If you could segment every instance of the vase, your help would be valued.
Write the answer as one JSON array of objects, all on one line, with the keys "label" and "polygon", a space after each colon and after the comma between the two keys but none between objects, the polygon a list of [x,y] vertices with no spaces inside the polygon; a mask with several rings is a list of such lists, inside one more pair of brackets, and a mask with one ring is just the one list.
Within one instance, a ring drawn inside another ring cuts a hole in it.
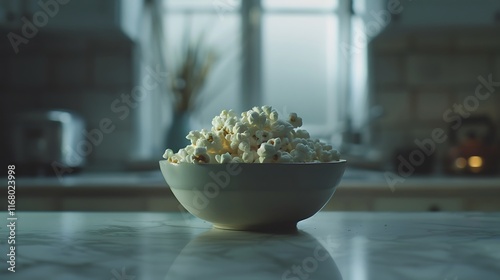
[{"label": "vase", "polygon": [[167,133],[166,147],[176,152],[181,148],[185,148],[190,142],[186,137],[191,130],[191,114],[185,110],[181,112],[174,112],[173,117],[170,128]]}]

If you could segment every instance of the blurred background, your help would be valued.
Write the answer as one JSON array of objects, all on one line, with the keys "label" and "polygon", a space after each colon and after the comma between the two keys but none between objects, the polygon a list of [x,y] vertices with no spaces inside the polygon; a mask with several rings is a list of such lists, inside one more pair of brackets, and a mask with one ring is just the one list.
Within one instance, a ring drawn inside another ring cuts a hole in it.
[{"label": "blurred background", "polygon": [[182,146],[187,131],[211,126],[211,119],[223,109],[248,110],[254,106],[271,105],[283,116],[297,111],[312,136],[332,143],[349,162],[349,168],[334,198],[325,210],[402,211],[500,211],[500,139],[497,132],[500,128],[500,2],[495,0],[468,1],[464,0],[247,0],[0,0],[0,112],[1,116],[0,161],[2,165],[15,164],[18,176],[19,210],[132,210],[177,211],[181,209],[162,179],[157,163],[166,147]]}]

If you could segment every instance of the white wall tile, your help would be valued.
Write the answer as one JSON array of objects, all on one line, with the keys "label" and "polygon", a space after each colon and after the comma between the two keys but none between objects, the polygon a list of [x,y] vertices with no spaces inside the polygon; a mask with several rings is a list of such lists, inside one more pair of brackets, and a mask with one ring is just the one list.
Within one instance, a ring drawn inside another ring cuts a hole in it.
[{"label": "white wall tile", "polygon": [[418,34],[421,35],[416,37],[414,43],[416,48],[420,50],[440,50],[449,49],[453,44],[451,37],[447,36],[443,36],[443,34],[438,34],[428,35],[426,36],[422,34]]},{"label": "white wall tile", "polygon": [[65,94],[53,94],[45,96],[39,108],[56,108],[72,110],[80,114],[84,119],[86,124],[85,131],[80,132],[83,134],[89,133],[95,129],[100,130],[100,122],[105,118],[109,118],[115,127],[114,131],[108,134],[104,133],[102,141],[97,147],[92,146],[93,151],[88,157],[89,164],[98,164],[103,160],[107,161],[128,159],[132,135],[131,126],[135,116],[135,112],[132,108],[129,116],[123,120],[119,119],[117,114],[113,113],[110,108],[111,103],[120,96],[118,92],[114,94],[103,91],[95,91],[91,92],[85,92]]},{"label": "white wall tile", "polygon": [[384,112],[383,116],[376,121],[381,125],[387,125],[396,124],[408,121],[410,118],[410,96],[409,92],[402,90],[395,91],[382,91],[377,94],[375,98],[375,105],[382,105]]},{"label": "white wall tile", "polygon": [[497,36],[461,36],[457,38],[456,47],[461,50],[498,50],[500,47],[500,38]]},{"label": "white wall tile", "polygon": [[465,83],[477,83],[477,77],[480,75],[486,75],[490,74],[489,63],[487,55],[460,55],[458,56],[454,56],[450,64],[450,74],[449,79],[450,83],[458,84]]},{"label": "white wall tile", "polygon": [[402,129],[395,129],[386,124],[380,126],[378,130],[375,134],[373,144],[374,148],[381,152],[383,159],[387,165],[385,167],[389,168],[392,163],[394,152],[395,154],[396,150],[407,146],[411,144],[411,140],[408,136],[408,130]]},{"label": "white wall tile", "polygon": [[86,80],[87,65],[86,60],[82,57],[76,57],[72,58],[68,57],[63,58],[58,60],[55,64],[55,82],[57,85],[68,86],[80,86],[85,84]]},{"label": "white wall tile", "polygon": [[407,80],[410,85],[458,85],[468,83],[476,83],[478,75],[485,75],[489,73],[488,58],[486,55],[459,55],[455,56],[449,55],[438,55],[434,54],[430,55],[419,54],[409,56],[407,66]]},{"label": "white wall tile", "polygon": [[132,138],[130,132],[116,130],[112,132],[104,135],[103,134],[103,138],[99,145],[93,147],[93,151],[89,157],[93,163],[98,164],[102,163],[106,161],[113,161],[120,160],[124,165],[130,157],[131,153]]},{"label": "white wall tile", "polygon": [[499,55],[495,58],[494,73],[494,77],[496,77],[495,81],[496,81],[500,80],[500,55]]},{"label": "white wall tile", "polygon": [[373,48],[378,51],[391,52],[395,52],[402,51],[406,50],[409,44],[409,43],[408,39],[404,36],[397,36],[399,37],[387,38],[376,38],[373,42]]},{"label": "white wall tile", "polygon": [[42,56],[23,56],[19,55],[13,59],[11,76],[12,80],[12,86],[19,88],[42,88],[47,86],[48,82],[48,65],[49,61],[46,57]]},{"label": "white wall tile", "polygon": [[52,52],[58,54],[84,54],[88,46],[89,39],[78,36],[74,36],[69,40],[62,38],[59,39],[57,38],[52,39],[41,42],[43,44],[44,52]]},{"label": "white wall tile", "polygon": [[11,81],[11,76],[10,78],[12,68],[11,63],[12,59],[8,57],[1,57],[0,60],[2,61],[0,64],[0,84],[1,86],[5,86],[9,85]]},{"label": "white wall tile", "polygon": [[[98,128],[100,121],[104,118],[110,118],[116,126],[118,130],[128,130],[131,128],[131,124],[136,113],[134,108],[126,106],[129,108],[130,112],[127,117],[122,120],[119,117],[123,115],[122,111],[118,114],[112,111],[111,104],[117,100],[121,100],[121,94],[131,92],[127,90],[123,90],[114,92],[100,91],[95,91],[85,92],[78,97],[80,101],[81,105],[80,105],[83,109],[84,116],[87,122],[87,127],[92,128]],[[121,106],[125,106],[125,103],[119,101]]]},{"label": "white wall tile", "polygon": [[47,94],[39,104],[40,108],[65,109],[71,110],[77,112],[84,118],[87,129],[90,129],[99,127],[99,122],[104,118],[110,118],[117,127],[117,130],[125,130],[129,129],[134,115],[132,108],[130,116],[122,121],[118,119],[118,115],[110,110],[111,102],[120,97],[118,93],[114,94],[103,91],[93,91],[91,92],[73,92],[53,94]]},{"label": "white wall tile", "polygon": [[58,94],[45,92],[43,93],[44,97],[39,101],[39,108],[44,109],[65,109],[74,111],[82,115],[82,110],[81,101],[80,97],[79,92],[66,92]]},{"label": "white wall tile", "polygon": [[449,66],[451,62],[451,58],[448,56],[432,55],[428,55],[418,54],[416,55],[411,55],[408,57],[406,66],[407,68],[407,82],[411,85],[441,85],[449,83],[447,78],[449,74]]},{"label": "white wall tile", "polygon": [[87,124],[86,131],[99,127],[99,122],[104,118],[110,118],[117,129],[107,137],[100,146],[96,148],[89,158],[91,165],[104,161],[111,163],[125,160],[129,157],[130,143],[133,135],[131,131],[136,117],[135,110],[131,107],[129,116],[123,120],[118,118],[118,114],[113,112],[110,107],[113,101],[120,97],[122,93],[130,94],[133,77],[132,59],[129,45],[110,40],[103,43],[98,40],[81,39],[76,37],[71,40],[38,38],[21,48],[19,54],[15,55],[11,48],[0,48],[0,88],[6,93],[1,95],[0,105],[3,105],[1,109],[8,113],[15,111],[27,111],[37,109],[66,109],[75,111],[83,116]]},{"label": "white wall tile", "polygon": [[129,85],[132,78],[131,59],[125,55],[101,54],[97,54],[94,60],[94,81],[97,86],[125,86]]},{"label": "white wall tile", "polygon": [[[434,129],[442,129],[447,136],[448,134],[448,124],[444,122],[441,119],[434,122],[429,122],[424,125],[420,125],[418,124],[411,127],[409,133],[411,140],[409,144],[410,147],[417,147],[415,143],[416,139],[422,141],[425,139],[432,139]],[[436,143],[436,149],[433,154],[434,160],[436,165],[439,165],[441,161],[440,161],[447,152],[447,148],[449,147],[449,143],[446,141],[442,143]]]},{"label": "white wall tile", "polygon": [[437,121],[443,119],[442,115],[450,106],[449,99],[447,94],[443,92],[421,92],[417,94],[416,101],[416,116],[418,120],[429,121]]},{"label": "white wall tile", "polygon": [[374,69],[374,82],[378,85],[396,84],[403,81],[403,62],[401,57],[397,56],[389,56],[385,55],[383,56],[375,57],[374,61],[375,65]]},{"label": "white wall tile", "polygon": [[[493,120],[500,121],[500,88],[495,92],[490,94],[488,98],[484,100],[482,100],[475,98],[475,88],[471,88],[470,90],[462,90],[457,93],[453,103],[463,105],[465,110],[469,108],[473,108],[474,104],[473,101],[469,101],[470,103],[467,108],[463,103],[468,100],[473,98],[478,101],[478,105],[477,109],[469,111],[472,115],[486,115],[490,116]],[[480,93],[486,93],[485,88]]]}]

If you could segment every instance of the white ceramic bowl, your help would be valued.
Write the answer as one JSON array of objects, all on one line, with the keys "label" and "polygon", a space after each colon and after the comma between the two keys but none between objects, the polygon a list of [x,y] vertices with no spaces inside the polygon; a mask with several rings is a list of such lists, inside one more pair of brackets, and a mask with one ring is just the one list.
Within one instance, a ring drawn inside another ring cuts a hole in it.
[{"label": "white ceramic bowl", "polygon": [[250,164],[246,163],[234,164],[200,164],[182,163],[178,164],[170,163],[166,160],[161,160],[160,167],[164,178],[181,205],[194,215],[213,224],[216,228],[241,230],[282,229],[296,228],[297,222],[313,215],[321,209],[333,195],[346,167],[346,160],[327,163],[284,163]]}]

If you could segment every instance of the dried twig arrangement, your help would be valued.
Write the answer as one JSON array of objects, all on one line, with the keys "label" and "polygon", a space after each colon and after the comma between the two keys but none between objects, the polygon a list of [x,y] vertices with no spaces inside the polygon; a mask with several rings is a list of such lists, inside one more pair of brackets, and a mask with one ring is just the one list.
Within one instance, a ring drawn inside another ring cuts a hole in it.
[{"label": "dried twig arrangement", "polygon": [[197,96],[200,92],[206,81],[216,61],[216,53],[212,48],[204,46],[204,33],[201,34],[196,41],[189,40],[190,36],[189,32],[185,32],[185,41],[186,43],[183,52],[179,55],[180,60],[176,68],[172,71],[173,75],[170,75],[170,90],[174,96],[174,109],[178,112],[189,111],[194,109]]}]

